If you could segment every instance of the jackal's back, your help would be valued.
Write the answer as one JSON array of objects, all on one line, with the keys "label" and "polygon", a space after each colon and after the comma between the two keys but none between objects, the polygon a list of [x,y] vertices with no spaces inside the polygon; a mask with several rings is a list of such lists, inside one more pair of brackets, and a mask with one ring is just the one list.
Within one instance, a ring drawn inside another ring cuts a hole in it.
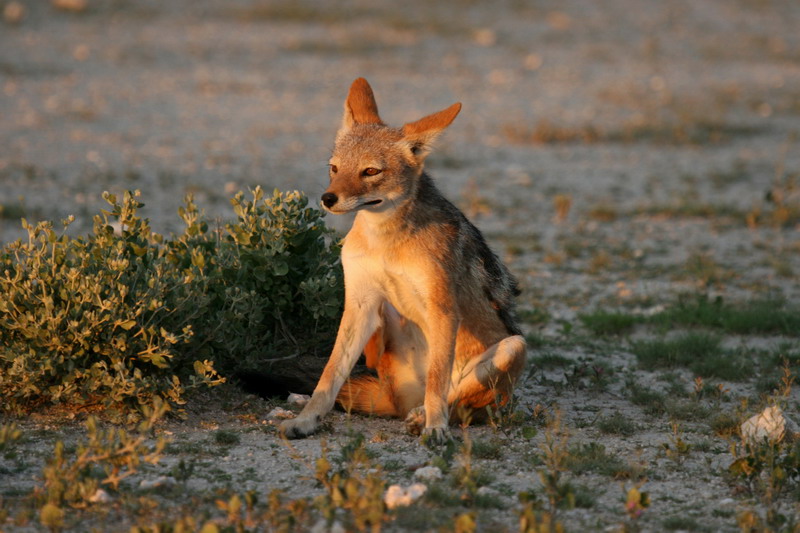
[{"label": "jackal's back", "polygon": [[428,175],[423,173],[420,179],[416,200],[406,219],[412,232],[418,232],[433,226],[438,226],[440,235],[444,237],[440,243],[442,250],[440,256],[455,279],[455,287],[463,305],[470,306],[476,303],[474,299],[483,298],[494,311],[509,335],[521,334],[515,310],[515,298],[520,292],[517,280],[489,247],[479,229],[473,225],[459,209],[442,195]]}]

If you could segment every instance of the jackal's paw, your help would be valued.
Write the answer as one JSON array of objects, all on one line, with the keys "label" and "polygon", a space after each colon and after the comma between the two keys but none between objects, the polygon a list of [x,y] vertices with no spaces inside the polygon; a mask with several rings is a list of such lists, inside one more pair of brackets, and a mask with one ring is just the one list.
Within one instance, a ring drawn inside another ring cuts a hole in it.
[{"label": "jackal's paw", "polygon": [[409,412],[405,420],[406,431],[413,435],[420,435],[424,427],[425,427],[426,417],[424,406],[418,406]]},{"label": "jackal's paw", "polygon": [[316,415],[308,416],[303,416],[301,415],[296,418],[283,421],[280,426],[280,434],[289,439],[303,438],[313,433],[319,428],[320,416]]},{"label": "jackal's paw", "polygon": [[421,439],[422,443],[427,446],[439,446],[448,444],[452,439],[450,431],[448,427],[429,427],[423,429]]}]

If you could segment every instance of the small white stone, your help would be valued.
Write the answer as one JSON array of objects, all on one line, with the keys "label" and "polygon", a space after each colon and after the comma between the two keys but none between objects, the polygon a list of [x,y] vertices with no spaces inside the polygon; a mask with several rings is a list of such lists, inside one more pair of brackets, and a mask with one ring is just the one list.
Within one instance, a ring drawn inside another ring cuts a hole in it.
[{"label": "small white stone", "polygon": [[334,521],[329,528],[326,520],[322,519],[313,525],[309,533],[345,533],[345,529],[339,521]]},{"label": "small white stone", "polygon": [[384,502],[390,510],[401,506],[409,505],[406,502],[406,491],[399,485],[391,485],[387,490],[384,496]]},{"label": "small white stone", "polygon": [[438,467],[432,466],[428,466],[417,469],[414,473],[414,477],[421,480],[426,481],[433,481],[442,479],[443,475],[441,471]]},{"label": "small white stone", "polygon": [[165,476],[161,476],[155,479],[145,480],[140,481],[140,488],[145,489],[151,489],[163,486],[170,486],[175,485],[176,481],[173,477]]},{"label": "small white stone", "polygon": [[422,483],[415,483],[407,488],[407,493],[412,503],[422,497],[426,492],[428,487]]},{"label": "small white stone", "polygon": [[290,419],[295,417],[294,413],[288,410],[284,409],[280,407],[277,407],[272,410],[266,415],[266,419],[272,423],[273,423],[277,420]]},{"label": "small white stone", "polygon": [[296,405],[301,406],[307,404],[310,399],[309,395],[300,394],[296,393],[290,393],[287,399],[287,402],[292,405]]},{"label": "small white stone", "polygon": [[397,485],[393,485],[388,488],[384,497],[384,501],[389,509],[393,509],[410,505],[424,495],[427,490],[427,486],[421,483],[415,483],[407,488]]},{"label": "small white stone", "polygon": [[741,435],[743,440],[755,444],[760,443],[765,438],[772,442],[778,442],[784,438],[786,422],[779,406],[771,406],[766,408],[760,413],[746,420],[741,426]]},{"label": "small white stone", "polygon": [[482,496],[493,496],[498,494],[496,490],[490,487],[486,486],[483,486],[477,489],[477,495]]},{"label": "small white stone", "polygon": [[88,500],[93,503],[107,503],[112,500],[111,496],[103,489],[97,489],[95,493]]}]

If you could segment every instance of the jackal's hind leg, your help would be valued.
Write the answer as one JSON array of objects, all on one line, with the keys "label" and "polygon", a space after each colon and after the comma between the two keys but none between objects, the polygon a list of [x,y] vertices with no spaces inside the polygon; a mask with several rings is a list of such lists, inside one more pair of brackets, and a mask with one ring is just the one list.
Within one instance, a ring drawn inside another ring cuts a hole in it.
[{"label": "jackal's hind leg", "polygon": [[[478,421],[484,413],[484,408],[490,405],[505,404],[510,397],[514,386],[524,366],[526,349],[524,338],[520,336],[512,336],[502,340],[488,348],[484,353],[468,361],[459,367],[458,363],[454,366],[451,386],[448,396],[448,404],[451,409],[451,422]],[[422,433],[426,420],[424,407],[421,405],[409,411],[405,419],[405,426],[409,433],[418,435]]]},{"label": "jackal's hind leg", "polygon": [[459,367],[458,363],[454,366],[451,387],[448,397],[448,403],[451,407],[452,418],[463,420],[468,417],[474,417],[487,406],[504,405],[510,398],[514,387],[525,363],[526,344],[522,335],[508,337],[489,347],[483,354],[468,361]]}]

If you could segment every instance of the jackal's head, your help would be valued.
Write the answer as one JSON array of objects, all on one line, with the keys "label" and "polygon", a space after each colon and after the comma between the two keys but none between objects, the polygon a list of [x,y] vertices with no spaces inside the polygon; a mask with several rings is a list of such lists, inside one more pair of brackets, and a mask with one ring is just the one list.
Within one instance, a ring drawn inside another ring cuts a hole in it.
[{"label": "jackal's head", "polygon": [[337,135],[334,150],[329,162],[330,176],[330,185],[321,198],[324,207],[332,213],[341,214],[363,209],[379,212],[385,212],[395,209],[414,196],[424,163],[433,141],[454,119],[460,110],[461,104],[457,103],[445,109],[399,128],[393,128],[385,125],[379,116],[376,102],[371,88],[365,79],[359,78],[353,82],[345,102],[343,123]]}]

